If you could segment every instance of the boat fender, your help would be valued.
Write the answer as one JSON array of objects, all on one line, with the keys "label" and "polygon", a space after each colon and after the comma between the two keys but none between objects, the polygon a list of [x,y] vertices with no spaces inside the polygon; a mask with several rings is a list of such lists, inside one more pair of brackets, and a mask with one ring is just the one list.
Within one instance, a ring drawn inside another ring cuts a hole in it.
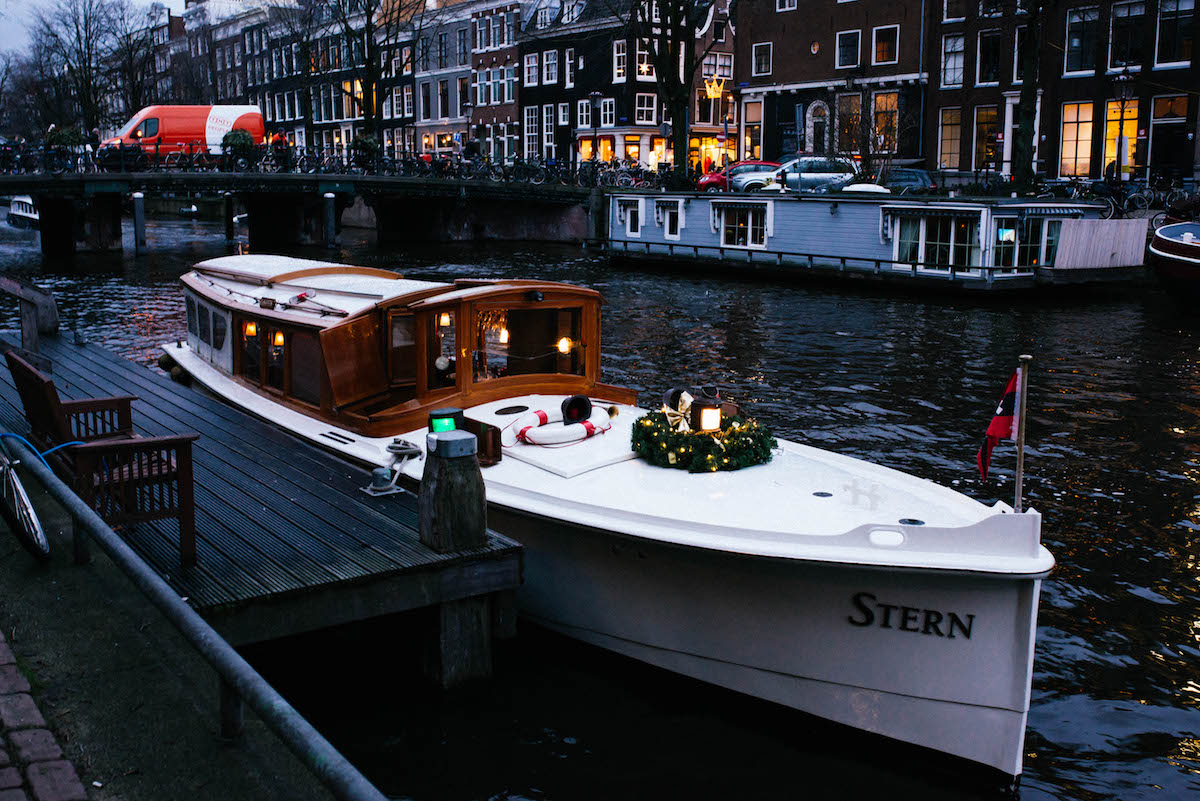
[{"label": "boat fender", "polygon": [[554,423],[562,423],[563,418],[562,409],[554,409],[549,411],[537,410],[526,414],[516,420],[504,433],[505,445],[511,445],[520,442],[537,445],[556,445],[578,442],[607,431],[611,428],[612,410],[598,407],[593,409],[589,419],[577,423],[553,426]]}]

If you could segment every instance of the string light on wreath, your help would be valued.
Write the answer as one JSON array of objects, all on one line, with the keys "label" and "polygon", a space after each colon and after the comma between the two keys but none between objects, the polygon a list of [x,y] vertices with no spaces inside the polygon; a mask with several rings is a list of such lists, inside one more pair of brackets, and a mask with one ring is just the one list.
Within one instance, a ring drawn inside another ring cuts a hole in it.
[{"label": "string light on wreath", "polygon": [[664,394],[663,410],[647,414],[633,427],[632,448],[638,456],[657,466],[684,469],[694,472],[715,472],[721,470],[734,470],[768,462],[777,444],[770,431],[752,419],[742,417],[736,405],[721,403],[714,388],[704,388],[691,392],[676,387]]}]

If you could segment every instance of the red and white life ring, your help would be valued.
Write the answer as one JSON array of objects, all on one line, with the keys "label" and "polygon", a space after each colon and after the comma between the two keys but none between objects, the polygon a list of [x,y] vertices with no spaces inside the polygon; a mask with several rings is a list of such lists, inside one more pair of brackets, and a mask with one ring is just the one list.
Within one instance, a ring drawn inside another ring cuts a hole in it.
[{"label": "red and white life ring", "polygon": [[588,420],[577,423],[562,425],[562,409],[553,409],[549,411],[536,410],[523,415],[503,432],[502,444],[509,446],[522,442],[537,445],[557,445],[578,442],[609,430],[612,425],[610,413],[606,407],[594,407]]}]

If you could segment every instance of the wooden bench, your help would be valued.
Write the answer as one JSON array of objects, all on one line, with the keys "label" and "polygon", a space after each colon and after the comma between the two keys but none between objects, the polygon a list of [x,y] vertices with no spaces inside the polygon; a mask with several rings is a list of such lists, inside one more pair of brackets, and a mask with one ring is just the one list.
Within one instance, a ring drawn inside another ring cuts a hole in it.
[{"label": "wooden bench", "polygon": [[186,567],[196,563],[192,444],[200,435],[192,433],[157,437],[140,437],[133,428],[131,404],[136,396],[120,396],[68,401],[61,400],[53,381],[11,349],[4,354],[31,428],[30,439],[42,452],[66,444],[46,457],[50,464],[105,521],[113,525],[168,518],[178,518],[181,563]]}]

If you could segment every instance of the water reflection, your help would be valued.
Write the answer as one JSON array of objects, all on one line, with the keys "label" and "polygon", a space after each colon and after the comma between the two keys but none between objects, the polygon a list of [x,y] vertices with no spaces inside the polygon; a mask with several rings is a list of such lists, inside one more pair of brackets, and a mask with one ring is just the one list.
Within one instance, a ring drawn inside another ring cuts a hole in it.
[{"label": "water reflection", "polygon": [[[462,246],[381,250],[353,238],[333,258],[440,280],[469,275],[566,280],[593,286],[606,295],[604,380],[634,387],[652,400],[673,383],[714,382],[782,436],[859,456],[948,484],[982,501],[1011,500],[1013,449],[1007,442],[996,449],[991,483],[980,483],[973,460],[993,407],[1019,353],[1033,352],[1026,485],[1028,503],[1044,514],[1044,537],[1059,563],[1043,594],[1023,797],[1029,799],[1182,798],[1199,792],[1200,667],[1200,456],[1200,335],[1156,291],[1105,292],[1026,303],[941,297],[933,300],[696,275],[613,271],[594,253],[559,247]],[[387,682],[388,650],[364,652],[358,664],[328,666],[344,685],[372,688],[358,706],[313,695],[309,674],[280,668],[279,677],[299,703],[391,793],[412,798],[773,797],[962,796],[910,764],[878,765],[874,745],[814,723],[535,633],[501,652],[502,681],[473,695],[419,697]],[[229,252],[219,226],[177,221],[151,227],[151,253],[42,265],[33,234],[0,229],[0,269],[28,274],[57,292],[66,328],[79,327],[93,340],[147,363],[185,328],[176,278],[196,260]],[[378,684],[360,680],[364,661],[379,668]],[[12,328],[17,316],[10,303],[0,323]],[[329,259],[328,251],[313,248],[296,255]],[[459,757],[472,759],[477,770],[458,771]]]}]

